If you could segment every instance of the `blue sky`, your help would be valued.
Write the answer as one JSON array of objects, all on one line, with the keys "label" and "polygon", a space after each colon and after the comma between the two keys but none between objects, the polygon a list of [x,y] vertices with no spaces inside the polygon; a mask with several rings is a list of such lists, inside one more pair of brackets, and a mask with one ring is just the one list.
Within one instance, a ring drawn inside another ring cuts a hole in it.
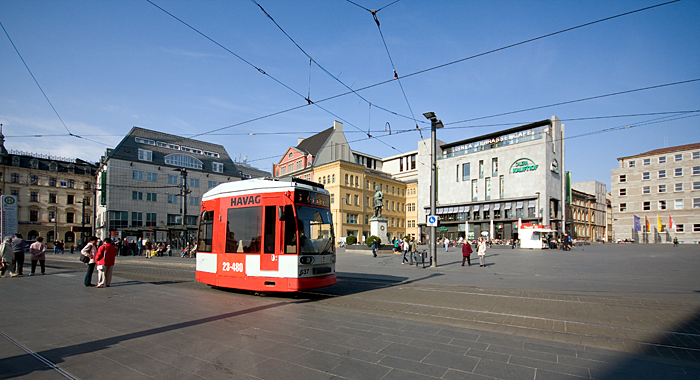
[{"label": "blue sky", "polygon": [[[430,131],[421,113],[433,110],[446,125],[437,136],[448,143],[555,116],[563,120],[569,137],[653,121],[633,128],[566,139],[566,170],[572,172],[574,181],[597,180],[610,184],[610,170],[617,167],[616,158],[668,146],[700,142],[700,117],[695,113],[575,120],[569,119],[700,110],[700,81],[466,122],[455,122],[589,97],[700,78],[700,2],[686,0],[621,17],[415,75],[403,76],[560,30],[653,5],[656,1],[493,1],[487,2],[398,0],[369,1],[276,1],[256,0],[298,45],[328,72],[353,89],[389,82],[358,92],[367,102],[354,93],[197,137],[223,145],[232,156],[247,156],[251,164],[268,171],[286,148],[341,119],[352,148],[381,158],[416,149],[419,132],[396,133],[416,127],[410,110],[427,138]],[[186,136],[203,133],[307,104],[305,96],[315,101],[347,92],[347,88],[310,61],[252,1],[188,1],[156,0],[151,1],[230,51],[227,51],[147,1],[30,1],[6,0],[0,3],[0,21],[70,132],[98,142],[70,137],[3,32],[0,36],[0,114],[7,148],[96,160],[135,126]],[[406,95],[393,77],[393,69],[372,14],[361,7],[376,10],[382,33]],[[368,129],[375,138],[366,139]]]}]

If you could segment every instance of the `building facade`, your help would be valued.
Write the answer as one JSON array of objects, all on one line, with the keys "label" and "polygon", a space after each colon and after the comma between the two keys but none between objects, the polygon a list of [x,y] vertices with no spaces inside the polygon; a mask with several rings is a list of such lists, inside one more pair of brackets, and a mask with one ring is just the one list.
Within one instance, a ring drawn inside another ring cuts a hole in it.
[{"label": "building facade", "polygon": [[571,221],[571,230],[567,231],[573,238],[586,241],[594,241],[607,240],[607,233],[606,212],[607,208],[606,195],[606,185],[597,181],[587,181],[572,183],[572,196],[571,205],[567,210],[567,221]]},{"label": "building facade", "polygon": [[135,126],[114,149],[108,149],[100,164],[97,176],[97,233],[99,237],[142,238],[157,242],[168,242],[172,248],[181,249],[186,243],[195,241],[202,194],[221,183],[241,180],[244,175],[233,162],[223,146],[140,128]]},{"label": "building facade", "polygon": [[71,159],[35,153],[15,151],[7,151],[4,146],[4,138],[0,130],[0,160],[2,167],[0,175],[2,194],[16,196],[18,201],[18,230],[26,240],[32,241],[41,235],[52,249],[54,241],[63,241],[67,247],[81,244],[86,236],[92,233],[94,209],[94,182],[97,165],[78,159]]},{"label": "building facade", "polygon": [[[555,230],[563,232],[564,202],[563,178],[564,168],[564,127],[554,115],[551,120],[545,120],[477,137],[450,143],[438,141],[437,170],[436,213],[440,220],[436,237],[455,239],[462,237],[473,238],[483,236],[504,240],[517,239],[517,221],[549,225]],[[427,216],[430,212],[430,157],[430,140],[418,141],[417,162],[418,177],[417,200],[419,233],[422,239],[427,238],[430,229],[425,227]]]},{"label": "building facade", "polygon": [[[636,242],[651,243],[669,243],[675,238],[684,243],[700,243],[700,143],[679,146],[659,149],[631,156],[618,158],[618,168],[611,170],[611,200],[613,224],[614,239],[632,239]],[[635,228],[635,217],[641,222]],[[670,229],[671,219],[675,225]]]}]

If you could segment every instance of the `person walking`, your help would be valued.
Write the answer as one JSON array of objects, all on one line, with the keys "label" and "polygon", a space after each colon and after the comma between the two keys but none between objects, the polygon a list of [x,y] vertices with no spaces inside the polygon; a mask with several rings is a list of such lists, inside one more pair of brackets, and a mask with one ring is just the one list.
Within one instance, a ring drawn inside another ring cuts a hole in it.
[{"label": "person walking", "polygon": [[89,242],[85,245],[81,251],[81,255],[84,255],[90,259],[87,265],[87,272],[84,281],[84,285],[87,287],[91,287],[95,286],[92,282],[92,278],[96,264],[95,263],[95,257],[97,250],[97,244],[98,238],[94,236],[91,237]]},{"label": "person walking", "polygon": [[140,256],[142,255],[143,251],[143,242],[141,237],[139,237],[137,242],[138,254]]},{"label": "person walking", "polygon": [[463,257],[462,266],[464,266],[465,262],[466,261],[469,267],[470,265],[471,267],[470,256],[473,251],[471,245],[471,244],[467,239],[462,246],[462,251]]},{"label": "person walking", "polygon": [[15,233],[11,243],[13,251],[14,257],[12,263],[12,272],[11,277],[22,276],[23,274],[23,268],[25,257],[25,251],[26,241],[22,237],[21,233]]},{"label": "person walking", "polygon": [[37,237],[35,242],[29,247],[29,249],[31,256],[31,269],[30,276],[33,276],[35,273],[37,262],[40,264],[41,274],[44,275],[45,273],[45,259],[46,245],[43,241],[43,237]]},{"label": "person walking", "polygon": [[417,267],[418,265],[417,248],[417,244],[415,238],[413,237],[411,237],[410,246],[410,254],[413,260],[415,261],[416,265]]},{"label": "person walking", "polygon": [[3,241],[0,245],[0,278],[4,278],[6,272],[10,271],[11,265],[14,259],[14,254],[11,243],[12,239],[8,236]]},{"label": "person walking", "polygon": [[116,250],[110,238],[106,238],[103,245],[98,249],[95,257],[95,261],[97,265],[98,273],[98,283],[96,288],[100,288],[109,287],[111,283],[113,268],[115,264],[116,254],[117,256]]},{"label": "person walking", "polygon": [[448,252],[449,245],[450,241],[449,238],[446,237],[444,241],[445,251]]},{"label": "person walking", "polygon": [[[404,238],[401,243],[401,248],[403,253],[404,259],[409,252],[409,248],[410,248],[407,238]],[[412,255],[408,255],[409,259],[409,265],[413,265],[413,257]]]},{"label": "person walking", "polygon": [[479,242],[478,244],[477,251],[480,261],[480,267],[485,267],[486,265],[485,260],[486,246],[486,242],[484,238],[479,238]]},{"label": "person walking", "polygon": [[375,258],[377,257],[376,248],[377,250],[377,241],[378,240],[374,239],[371,244],[371,246],[374,259]]}]

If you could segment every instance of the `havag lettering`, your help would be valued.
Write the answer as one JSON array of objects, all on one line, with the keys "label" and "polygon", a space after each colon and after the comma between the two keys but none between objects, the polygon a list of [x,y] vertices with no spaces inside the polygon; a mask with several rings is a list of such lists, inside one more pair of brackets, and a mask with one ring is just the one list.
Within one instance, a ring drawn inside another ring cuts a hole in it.
[{"label": "havag lettering", "polygon": [[260,204],[260,195],[251,195],[249,196],[245,196],[235,197],[231,198],[231,206],[240,206],[245,205]]}]

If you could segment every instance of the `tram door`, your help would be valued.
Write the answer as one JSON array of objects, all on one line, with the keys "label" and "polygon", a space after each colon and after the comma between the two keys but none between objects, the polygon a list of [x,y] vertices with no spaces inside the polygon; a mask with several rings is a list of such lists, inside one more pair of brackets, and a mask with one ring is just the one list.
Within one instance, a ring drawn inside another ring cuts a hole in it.
[{"label": "tram door", "polygon": [[264,207],[263,234],[263,250],[260,259],[260,270],[265,271],[279,271],[279,259],[277,249],[278,223],[277,210],[277,206],[269,205]]}]

